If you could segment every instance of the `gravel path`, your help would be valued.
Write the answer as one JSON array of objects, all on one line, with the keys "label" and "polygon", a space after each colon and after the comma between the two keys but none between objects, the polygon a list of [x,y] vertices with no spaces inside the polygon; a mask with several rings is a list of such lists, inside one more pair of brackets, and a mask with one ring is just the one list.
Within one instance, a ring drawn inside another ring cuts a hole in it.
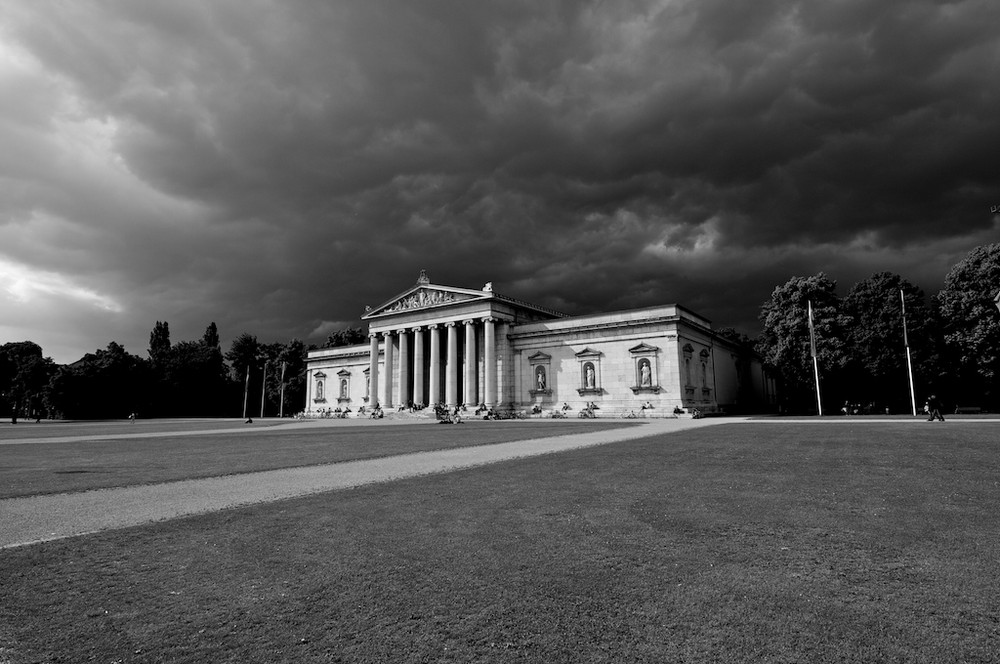
[{"label": "gravel path", "polygon": [[744,420],[731,418],[649,420],[640,425],[618,429],[497,444],[409,454],[383,458],[147,485],[0,500],[0,548],[17,546],[248,505],[404,478],[484,465],[501,461],[617,442],[693,428]]}]

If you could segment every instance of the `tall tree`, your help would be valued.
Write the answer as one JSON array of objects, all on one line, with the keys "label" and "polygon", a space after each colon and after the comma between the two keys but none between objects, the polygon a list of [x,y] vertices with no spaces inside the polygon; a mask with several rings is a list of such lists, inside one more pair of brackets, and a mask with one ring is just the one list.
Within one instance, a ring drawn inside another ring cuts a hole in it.
[{"label": "tall tree", "polygon": [[[276,378],[277,382],[271,387],[274,391],[271,398],[277,409],[287,414],[292,414],[303,411],[305,405],[306,353],[305,343],[297,339],[293,339],[282,347],[275,363]],[[284,408],[280,409],[281,389],[282,385],[281,380],[282,368],[284,368]]]},{"label": "tall tree", "polygon": [[837,403],[843,396],[842,375],[847,362],[844,340],[850,320],[841,312],[840,301],[836,293],[836,283],[823,273],[808,277],[793,277],[783,285],[775,287],[770,299],[763,304],[760,315],[763,329],[756,346],[769,369],[781,379],[786,409],[807,410],[815,406],[815,393],[808,321],[808,304],[812,305],[818,360],[822,379],[824,412],[830,411],[828,404]]},{"label": "tall tree", "polygon": [[246,412],[250,414],[257,412],[254,406],[255,402],[259,410],[260,388],[258,381],[262,371],[261,361],[262,357],[261,347],[255,335],[242,333],[232,341],[230,349],[225,355],[225,359],[229,362],[232,380],[241,387],[239,391],[247,405]]},{"label": "tall tree", "polygon": [[151,373],[151,382],[149,386],[149,401],[150,409],[143,414],[155,416],[170,416],[175,415],[175,407],[173,402],[174,394],[167,382],[166,374],[172,347],[170,337],[169,324],[165,321],[156,321],[150,334],[148,351]]},{"label": "tall tree", "polygon": [[843,301],[844,311],[850,319],[847,348],[849,368],[849,380],[855,400],[876,403],[880,409],[889,406],[893,411],[904,412],[910,408],[910,390],[903,327],[902,291],[906,304],[907,337],[914,365],[915,390],[921,397],[937,377],[937,363],[932,334],[931,315],[923,291],[895,273],[879,272],[853,286]]},{"label": "tall tree", "polygon": [[43,357],[41,346],[30,341],[7,343],[0,347],[0,396],[11,417],[11,422],[16,423],[19,416],[31,415],[43,407],[42,400],[43,393],[50,376],[55,371],[55,366],[51,359]]},{"label": "tall tree", "polygon": [[[284,349],[284,344],[276,343],[260,344],[260,356],[264,373],[262,377],[262,387],[264,391],[263,402],[265,416],[277,415],[279,410],[279,399],[281,379],[281,355]],[[260,397],[251,410],[256,413],[260,413],[262,402]]]},{"label": "tall tree", "polygon": [[151,359],[155,362],[166,356],[171,347],[169,324],[165,321],[156,321],[153,329],[150,334],[148,353]]},{"label": "tall tree", "polygon": [[225,358],[229,363],[234,379],[242,383],[246,375],[248,367],[254,369],[259,365],[261,357],[261,346],[254,334],[242,333],[233,340],[229,351],[225,353]]},{"label": "tall tree", "polygon": [[183,341],[175,344],[162,364],[165,393],[168,397],[169,415],[196,416],[220,416],[233,410],[227,401],[232,392],[229,388],[229,381],[220,348],[207,346],[204,342]]},{"label": "tall tree", "polygon": [[202,339],[202,343],[209,348],[220,348],[220,338],[217,327],[215,322],[211,322],[206,329]]},{"label": "tall tree", "polygon": [[1000,244],[989,244],[974,249],[953,267],[946,276],[944,286],[935,299],[939,311],[945,357],[954,376],[949,395],[940,395],[946,402],[986,406],[994,408],[1000,407],[1000,317],[994,300],[1000,290]]}]

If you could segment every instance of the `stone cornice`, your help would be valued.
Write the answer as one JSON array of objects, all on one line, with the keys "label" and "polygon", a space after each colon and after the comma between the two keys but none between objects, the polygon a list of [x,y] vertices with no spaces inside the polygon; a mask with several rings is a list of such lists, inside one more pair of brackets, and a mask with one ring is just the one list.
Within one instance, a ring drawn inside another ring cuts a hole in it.
[{"label": "stone cornice", "polygon": [[538,325],[538,323],[530,323],[516,326],[508,333],[511,339],[523,339],[548,336],[560,336],[571,333],[599,331],[645,327],[658,324],[671,323],[680,323],[682,319],[678,316],[668,316],[646,319],[610,321],[606,322],[586,324],[574,327],[566,326],[561,326],[557,329],[547,329],[524,331],[518,331],[518,328]]},{"label": "stone cornice", "polygon": [[370,356],[370,350],[366,345],[363,349],[359,349],[344,353],[339,353],[335,355],[328,355],[312,357],[307,357],[307,362],[314,365],[326,362],[336,362],[345,359],[349,359]]}]

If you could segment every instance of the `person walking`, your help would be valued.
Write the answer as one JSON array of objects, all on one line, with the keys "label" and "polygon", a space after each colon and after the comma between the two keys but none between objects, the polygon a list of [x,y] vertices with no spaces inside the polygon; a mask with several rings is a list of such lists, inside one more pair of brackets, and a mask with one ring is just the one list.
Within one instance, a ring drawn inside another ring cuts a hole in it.
[{"label": "person walking", "polygon": [[933,421],[937,419],[941,421],[945,421],[940,411],[941,405],[936,395],[932,394],[929,398],[927,403],[929,412],[929,417],[927,421]]}]

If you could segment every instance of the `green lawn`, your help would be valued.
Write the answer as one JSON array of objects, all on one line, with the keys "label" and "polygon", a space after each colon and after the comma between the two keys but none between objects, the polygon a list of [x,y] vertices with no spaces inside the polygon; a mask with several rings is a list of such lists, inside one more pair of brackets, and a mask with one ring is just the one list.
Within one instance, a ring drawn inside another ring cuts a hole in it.
[{"label": "green lawn", "polygon": [[[1000,637],[1000,480],[996,424],[860,424],[855,425],[739,424],[719,426],[144,526],[136,528],[1,551],[0,661],[23,662],[828,662],[994,662]],[[429,436],[446,427],[426,427]]]},{"label": "green lawn", "polygon": [[[330,463],[473,445],[484,445],[635,425],[618,419],[602,422],[571,420],[485,422],[481,420],[469,420],[458,426],[436,425],[432,422],[380,426],[378,422],[354,426],[318,426],[307,423],[272,429],[249,426],[237,433],[215,431],[204,435],[80,441],[62,443],[46,442],[0,444],[0,498],[123,486]],[[49,436],[129,434],[134,428],[125,423],[102,434],[92,434],[90,426],[64,427]],[[191,423],[167,422],[157,430],[151,421],[146,423],[148,430],[135,433],[193,431]]]}]

